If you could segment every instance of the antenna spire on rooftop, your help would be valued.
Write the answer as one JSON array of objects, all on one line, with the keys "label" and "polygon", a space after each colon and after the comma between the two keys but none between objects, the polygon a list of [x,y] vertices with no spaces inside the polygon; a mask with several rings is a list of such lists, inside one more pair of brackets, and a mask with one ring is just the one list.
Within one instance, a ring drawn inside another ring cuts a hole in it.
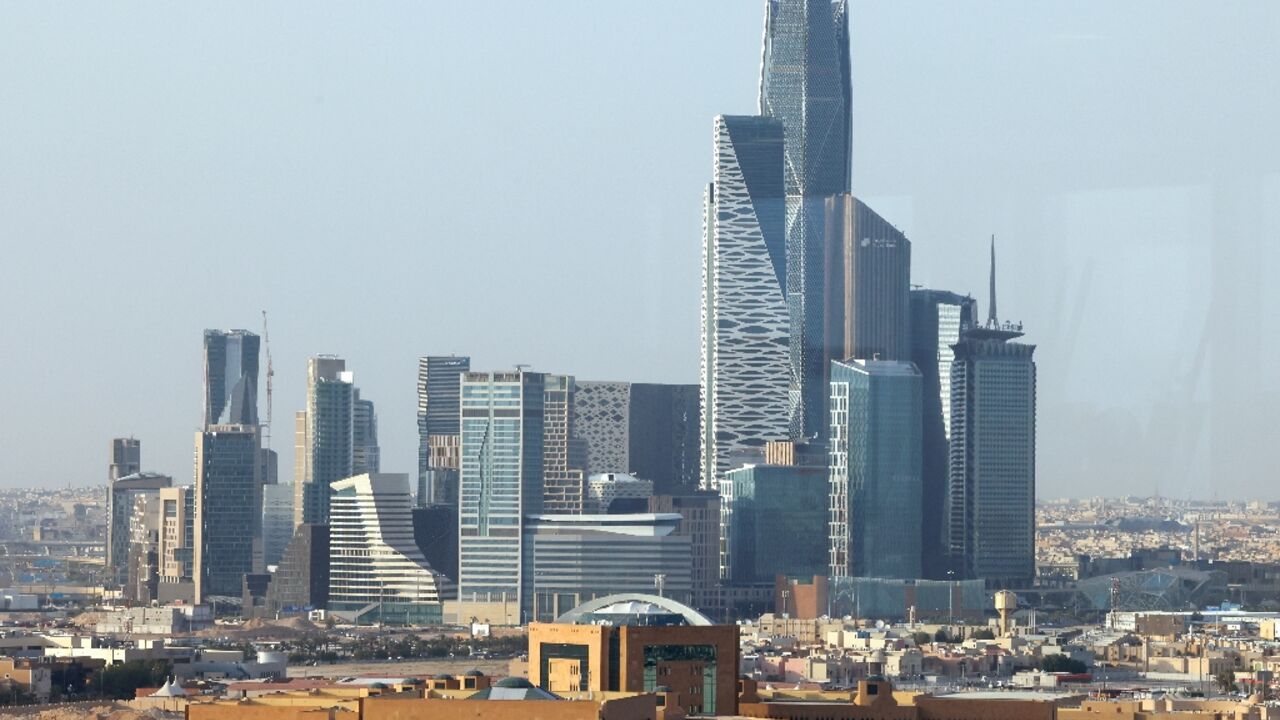
[{"label": "antenna spire on rooftop", "polygon": [[994,233],[991,237],[990,258],[989,302],[988,321],[990,325],[995,325],[997,321],[996,269],[996,259],[995,254]]}]

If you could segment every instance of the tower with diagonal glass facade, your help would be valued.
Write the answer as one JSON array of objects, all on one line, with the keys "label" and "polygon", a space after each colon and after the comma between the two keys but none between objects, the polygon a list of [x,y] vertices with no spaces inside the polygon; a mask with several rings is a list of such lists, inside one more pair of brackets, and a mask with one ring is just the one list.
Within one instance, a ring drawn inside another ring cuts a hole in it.
[{"label": "tower with diagonal glass facade", "polygon": [[784,168],[786,203],[786,295],[790,319],[791,435],[807,437],[825,433],[826,363],[829,356],[824,337],[824,293],[823,286],[824,208],[826,198],[850,190],[851,84],[846,0],[767,0],[759,91],[759,113],[782,122],[785,137]]},{"label": "tower with diagonal glass facade", "polygon": [[789,325],[786,297],[785,193],[783,179],[783,125],[775,119],[756,116],[718,116],[714,122],[713,180],[705,199],[701,377],[702,487],[714,488],[723,474],[753,453],[760,454],[766,441],[787,437],[789,429]]}]

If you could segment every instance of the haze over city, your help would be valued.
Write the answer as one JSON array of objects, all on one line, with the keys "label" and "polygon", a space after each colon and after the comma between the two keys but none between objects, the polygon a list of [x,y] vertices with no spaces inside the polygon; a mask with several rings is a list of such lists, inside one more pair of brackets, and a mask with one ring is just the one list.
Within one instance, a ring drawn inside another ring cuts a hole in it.
[{"label": "haze over city", "polygon": [[[718,113],[754,113],[762,25],[758,2],[608,4],[243,5],[218,8],[163,5],[0,5],[0,273],[0,300],[7,309],[0,486],[100,484],[108,438],[131,434],[145,440],[145,467],[188,481],[201,404],[201,331],[208,326],[259,329],[261,309],[270,311],[275,374],[274,445],[290,478],[291,414],[304,404],[306,357],[327,351],[344,355],[364,395],[378,403],[384,470],[415,471],[414,379],[419,354],[468,353],[476,369],[506,369],[519,362],[584,379],[697,383],[702,189],[709,175],[711,118]],[[1271,318],[1280,267],[1280,104],[1267,69],[1280,65],[1280,6],[1262,1],[1222,7],[1190,3],[1065,4],[853,3],[853,188],[914,243],[912,283],[973,293],[985,315],[988,238],[1000,249],[1000,314],[1024,322],[1039,368],[1037,493],[1042,497],[1156,492],[1175,497],[1273,497],[1275,464],[1268,447],[1280,381],[1262,365],[1280,350],[1280,326]]]}]

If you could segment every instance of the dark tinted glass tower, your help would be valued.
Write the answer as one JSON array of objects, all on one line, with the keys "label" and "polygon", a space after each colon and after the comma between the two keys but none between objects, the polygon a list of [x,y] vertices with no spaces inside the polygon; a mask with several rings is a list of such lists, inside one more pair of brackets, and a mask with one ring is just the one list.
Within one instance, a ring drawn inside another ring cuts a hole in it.
[{"label": "dark tinted glass tower", "polygon": [[976,302],[973,298],[946,291],[921,289],[911,291],[911,358],[922,374],[922,477],[923,481],[922,534],[923,570],[925,577],[943,579],[947,569],[943,529],[948,479],[948,453],[950,434],[951,369],[954,359],[953,346],[960,340],[962,329],[976,325]]},{"label": "dark tinted glass tower", "polygon": [[785,127],[786,255],[786,290],[791,324],[792,432],[799,437],[820,434],[825,430],[826,365],[829,357],[823,335],[823,289],[824,199],[850,190],[851,84],[846,2],[842,0],[767,0],[759,98],[760,114],[780,120]]},{"label": "dark tinted glass tower", "polygon": [[[433,458],[432,445],[454,447],[460,431],[459,391],[462,374],[470,370],[470,357],[451,356],[424,356],[419,358],[417,385],[417,423],[419,435],[417,501],[421,505],[448,500],[456,504],[457,465],[452,454]],[[449,487],[444,489],[436,487],[440,483]],[[436,436],[437,440],[432,444],[431,437]],[[448,477],[437,478],[440,473]]]},{"label": "dark tinted glass tower", "polygon": [[257,394],[259,338],[256,334],[243,330],[204,330],[205,382],[204,425],[227,424],[253,425],[258,423],[257,406]]},{"label": "dark tinted glass tower", "polygon": [[1035,575],[1035,514],[1036,367],[1032,357],[1036,346],[1012,341],[1023,334],[1021,326],[997,321],[995,311],[993,249],[992,266],[992,299],[986,324],[966,330],[954,348],[951,381],[949,477],[946,538],[950,555],[968,577],[985,580],[992,587],[1028,587]]},{"label": "dark tinted glass tower", "polygon": [[237,597],[241,596],[243,575],[260,569],[262,494],[259,427],[244,425],[212,425],[196,435],[196,461],[194,541],[194,573],[196,602],[203,602],[211,595]]}]

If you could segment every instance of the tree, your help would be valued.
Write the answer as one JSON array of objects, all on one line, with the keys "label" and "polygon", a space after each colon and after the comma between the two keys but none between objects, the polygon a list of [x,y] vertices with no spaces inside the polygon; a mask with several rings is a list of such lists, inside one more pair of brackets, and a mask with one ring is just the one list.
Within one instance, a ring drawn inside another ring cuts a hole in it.
[{"label": "tree", "polygon": [[916,646],[924,646],[932,641],[932,636],[925,632],[921,631],[913,632],[911,636]]},{"label": "tree", "polygon": [[105,697],[117,699],[134,699],[137,688],[150,687],[159,687],[166,681],[172,669],[171,663],[166,660],[136,660],[106,667],[101,671],[98,688]]},{"label": "tree", "polygon": [[971,636],[973,639],[991,640],[995,640],[995,633],[989,628],[982,628],[975,631]]},{"label": "tree", "polygon": [[1232,693],[1236,691],[1236,686],[1234,672],[1228,668],[1219,672],[1215,677],[1215,682],[1222,693]]},{"label": "tree", "polygon": [[1081,674],[1087,672],[1087,666],[1082,662],[1063,654],[1051,654],[1043,657],[1041,661],[1041,669],[1046,672],[1060,672],[1074,674]]}]

